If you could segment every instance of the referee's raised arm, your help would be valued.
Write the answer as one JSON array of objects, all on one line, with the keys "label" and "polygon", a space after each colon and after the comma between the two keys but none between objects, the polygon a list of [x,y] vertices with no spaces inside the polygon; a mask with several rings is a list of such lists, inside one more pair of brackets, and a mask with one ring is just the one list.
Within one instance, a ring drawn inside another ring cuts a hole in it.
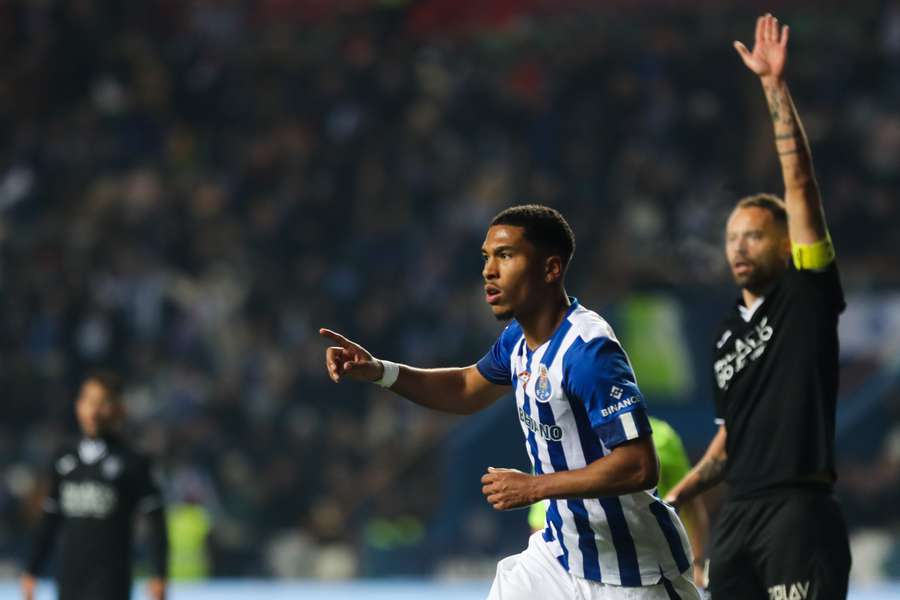
[{"label": "referee's raised arm", "polygon": [[785,201],[788,218],[788,234],[793,245],[807,245],[826,240],[827,229],[818,186],[814,172],[808,140],[790,94],[785,78],[789,26],[780,24],[770,13],[758,18],[756,28],[754,46],[752,51],[739,41],[735,41],[734,45],[746,66],[759,77],[765,94],[774,129],[774,138],[785,187]]}]

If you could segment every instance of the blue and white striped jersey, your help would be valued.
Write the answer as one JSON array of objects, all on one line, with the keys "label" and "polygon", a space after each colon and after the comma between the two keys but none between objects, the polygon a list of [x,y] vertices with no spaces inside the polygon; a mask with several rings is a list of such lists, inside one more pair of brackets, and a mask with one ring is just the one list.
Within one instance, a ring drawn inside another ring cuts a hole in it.
[{"label": "blue and white striped jersey", "polygon": [[[536,350],[528,349],[520,324],[512,320],[492,348],[476,365],[482,375],[492,383],[514,386],[519,419],[526,439],[526,448],[537,474],[582,468],[610,453],[619,444],[652,433],[645,406],[629,362],[608,323],[595,312],[586,309],[573,300],[571,308],[553,336]],[[641,586],[658,584],[662,574],[671,578],[691,567],[691,550],[682,524],[672,508],[658,499],[654,489],[631,494],[593,499],[550,500],[543,538],[551,545],[563,567],[576,576],[615,585]]]}]

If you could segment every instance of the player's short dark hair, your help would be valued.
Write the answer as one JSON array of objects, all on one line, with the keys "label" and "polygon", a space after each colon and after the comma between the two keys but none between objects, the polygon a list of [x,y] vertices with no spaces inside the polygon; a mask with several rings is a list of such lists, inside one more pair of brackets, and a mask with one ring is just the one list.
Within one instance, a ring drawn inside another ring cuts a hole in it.
[{"label": "player's short dark hair", "polygon": [[575,239],[571,227],[558,210],[542,205],[531,204],[510,207],[497,214],[491,222],[490,226],[506,225],[524,228],[524,236],[538,248],[552,255],[560,255],[564,269],[573,258],[575,247]]},{"label": "player's short dark hair", "polygon": [[785,203],[781,198],[772,194],[765,193],[761,193],[742,198],[736,205],[736,209],[755,207],[769,211],[773,216],[778,225],[787,228],[787,215]]},{"label": "player's short dark hair", "polygon": [[117,373],[107,370],[96,370],[89,373],[84,381],[91,381],[100,385],[104,390],[107,396],[107,399],[113,402],[121,402],[123,395],[124,385],[124,381]]}]

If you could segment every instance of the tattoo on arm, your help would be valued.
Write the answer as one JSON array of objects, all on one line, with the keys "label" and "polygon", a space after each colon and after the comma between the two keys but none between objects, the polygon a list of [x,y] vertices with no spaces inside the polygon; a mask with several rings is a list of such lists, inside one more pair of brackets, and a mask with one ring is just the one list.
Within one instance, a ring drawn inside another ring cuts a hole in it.
[{"label": "tattoo on arm", "polygon": [[[792,100],[786,84],[782,82],[771,82],[763,81],[763,87],[770,114],[773,120],[775,145],[781,166],[787,196],[789,190],[802,193],[803,202],[812,205],[819,202],[810,153],[809,142]],[[821,214],[821,208],[813,209],[814,214]],[[816,224],[816,230],[821,229],[823,224]]]},{"label": "tattoo on arm", "polygon": [[781,117],[781,107],[777,96],[772,88],[766,88],[766,96],[771,117],[774,122],[779,122]]},{"label": "tattoo on arm", "polygon": [[769,86],[764,89],[769,108],[776,130],[775,139],[778,157],[785,157],[805,154],[806,143],[805,136],[797,119],[790,99],[784,89],[777,87]]},{"label": "tattoo on arm", "polygon": [[790,105],[784,95],[780,90],[773,87],[766,87],[765,92],[771,117],[774,123],[787,125],[792,123],[792,119]]},{"label": "tattoo on arm", "polygon": [[702,460],[698,468],[698,476],[702,484],[715,484],[720,480],[724,473],[726,462],[725,458],[715,457]]}]

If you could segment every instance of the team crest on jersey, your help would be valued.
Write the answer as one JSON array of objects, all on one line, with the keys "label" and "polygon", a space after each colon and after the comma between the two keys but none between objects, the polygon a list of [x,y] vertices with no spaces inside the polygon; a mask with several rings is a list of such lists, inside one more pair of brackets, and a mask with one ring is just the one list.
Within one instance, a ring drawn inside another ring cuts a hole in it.
[{"label": "team crest on jersey", "polygon": [[67,475],[74,470],[77,465],[76,458],[69,453],[58,460],[56,464],[56,469],[59,474],[63,476]]},{"label": "team crest on jersey", "polygon": [[553,391],[552,386],[546,366],[541,364],[537,381],[535,385],[535,395],[538,401],[545,402],[549,401]]},{"label": "team crest on jersey", "polygon": [[103,462],[101,467],[103,475],[108,479],[114,479],[121,473],[123,466],[121,459],[115,456],[110,456]]}]

